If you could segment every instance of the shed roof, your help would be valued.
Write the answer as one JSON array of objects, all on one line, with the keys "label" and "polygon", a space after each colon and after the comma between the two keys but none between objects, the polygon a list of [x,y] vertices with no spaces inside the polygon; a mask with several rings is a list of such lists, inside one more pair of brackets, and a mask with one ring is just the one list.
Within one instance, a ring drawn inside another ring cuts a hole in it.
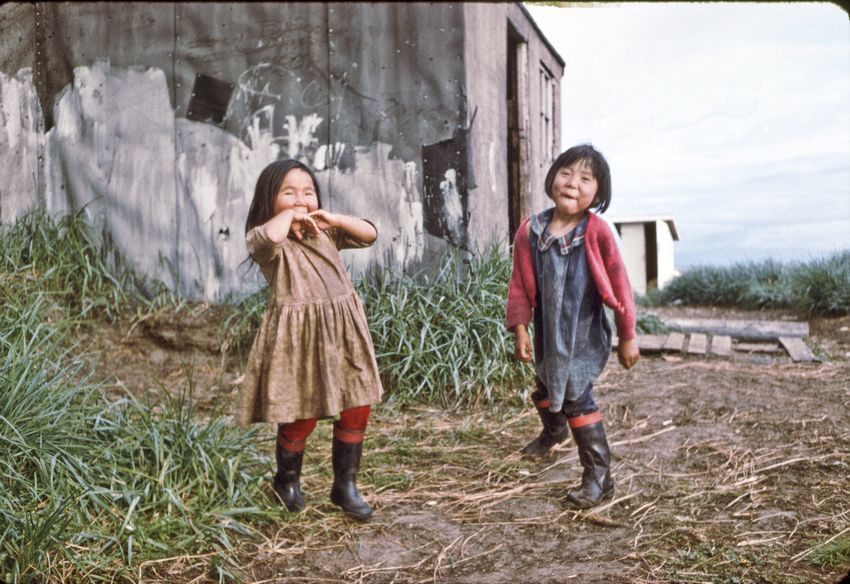
[{"label": "shed roof", "polygon": [[565,67],[565,62],[540,29],[531,15],[522,2],[514,2],[521,10],[539,36],[541,40],[561,66],[561,67]]},{"label": "shed roof", "polygon": [[611,218],[610,221],[615,224],[649,223],[654,223],[660,221],[666,222],[674,241],[678,241],[679,238],[674,219],[669,216],[640,216],[638,217]]}]

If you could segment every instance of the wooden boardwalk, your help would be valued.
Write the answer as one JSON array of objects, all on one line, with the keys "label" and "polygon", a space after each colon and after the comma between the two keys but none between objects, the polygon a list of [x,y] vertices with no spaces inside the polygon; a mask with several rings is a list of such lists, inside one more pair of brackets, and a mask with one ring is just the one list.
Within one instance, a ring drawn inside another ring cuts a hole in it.
[{"label": "wooden boardwalk", "polygon": [[[808,324],[778,321],[743,321],[696,319],[676,319],[668,321],[664,324],[671,327],[684,325],[681,332],[672,332],[668,334],[650,334],[637,336],[637,344],[643,354],[682,353],[689,355],[723,358],[730,358],[736,353],[775,353],[786,352],[794,362],[814,362],[819,361],[802,339],[808,334]],[[615,336],[613,346],[617,346],[618,340]],[[758,343],[748,342],[758,339]]]}]

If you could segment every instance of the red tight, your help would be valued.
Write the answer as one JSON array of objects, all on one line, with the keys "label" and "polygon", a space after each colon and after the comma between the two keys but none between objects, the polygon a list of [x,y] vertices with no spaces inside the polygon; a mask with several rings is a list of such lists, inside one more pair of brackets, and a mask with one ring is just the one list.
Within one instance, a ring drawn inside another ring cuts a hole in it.
[{"label": "red tight", "polygon": [[[334,425],[334,438],[347,443],[357,444],[363,441],[368,420],[371,410],[371,406],[367,405],[348,409],[342,412],[339,419]],[[307,439],[317,425],[317,418],[309,418],[283,424],[278,424],[277,440],[281,447],[290,452],[300,452],[304,450]]]}]

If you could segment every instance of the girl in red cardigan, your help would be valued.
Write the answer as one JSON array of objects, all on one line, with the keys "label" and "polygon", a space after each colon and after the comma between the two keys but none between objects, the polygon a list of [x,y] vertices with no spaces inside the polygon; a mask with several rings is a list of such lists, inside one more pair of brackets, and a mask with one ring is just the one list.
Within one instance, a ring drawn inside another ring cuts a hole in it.
[{"label": "girl in red cardigan", "polygon": [[577,508],[589,508],[613,496],[614,484],[610,474],[610,454],[601,417],[592,395],[593,383],[606,364],[612,345],[612,332],[602,304],[613,309],[619,340],[617,354],[622,366],[629,370],[640,359],[635,337],[635,312],[633,292],[613,234],[607,224],[589,209],[602,214],[610,204],[611,192],[610,170],[604,156],[587,143],[571,148],[554,160],[545,180],[546,192],[555,206],[523,221],[516,234],[512,270],[508,293],[506,327],[515,334],[515,357],[524,362],[532,362],[532,341],[528,332],[529,321],[534,320],[533,352],[536,388],[532,397],[543,426],[540,435],[522,450],[528,455],[542,455],[567,438],[571,428],[583,470],[581,488],[566,495],[568,504]]}]

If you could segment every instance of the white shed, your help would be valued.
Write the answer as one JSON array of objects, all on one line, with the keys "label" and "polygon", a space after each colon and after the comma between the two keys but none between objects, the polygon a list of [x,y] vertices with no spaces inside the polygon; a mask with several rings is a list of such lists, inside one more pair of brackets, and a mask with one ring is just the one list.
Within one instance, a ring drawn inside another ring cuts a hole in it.
[{"label": "white shed", "polygon": [[635,293],[644,295],[651,289],[662,288],[678,273],[675,269],[673,242],[679,239],[675,223],[672,217],[651,217],[640,217],[611,219],[622,240],[622,253],[629,277]]}]

